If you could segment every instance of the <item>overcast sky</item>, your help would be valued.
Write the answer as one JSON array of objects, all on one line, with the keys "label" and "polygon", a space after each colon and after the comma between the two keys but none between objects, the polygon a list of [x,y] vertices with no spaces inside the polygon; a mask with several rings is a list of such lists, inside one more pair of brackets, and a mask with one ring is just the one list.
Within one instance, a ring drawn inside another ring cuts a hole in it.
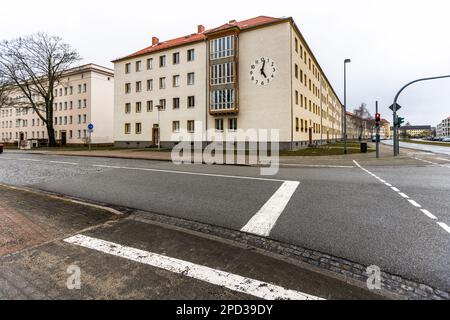
[{"label": "overcast sky", "polygon": [[[137,0],[79,0],[75,1],[39,0],[22,0],[18,1],[2,1],[0,24],[0,39],[8,39],[40,31],[59,35],[79,50],[86,63],[91,62],[112,68],[111,60],[149,46],[152,36],[158,36],[162,41],[195,32],[197,24],[202,24],[209,28],[218,26],[232,19],[242,20],[260,15],[279,17],[290,16],[294,18],[336,91],[343,101],[343,60],[350,57],[352,61],[348,68],[348,109],[352,110],[363,101],[374,111],[375,100],[379,100],[382,114],[391,121],[392,116],[387,107],[391,105],[396,91],[406,82],[422,77],[450,74],[450,0],[280,0],[227,0],[221,5],[219,1],[194,0],[188,1],[179,0],[161,1]],[[416,85],[405,91],[398,102],[404,107],[400,113],[413,124],[430,124],[434,126],[444,118],[450,116],[450,78]]]}]

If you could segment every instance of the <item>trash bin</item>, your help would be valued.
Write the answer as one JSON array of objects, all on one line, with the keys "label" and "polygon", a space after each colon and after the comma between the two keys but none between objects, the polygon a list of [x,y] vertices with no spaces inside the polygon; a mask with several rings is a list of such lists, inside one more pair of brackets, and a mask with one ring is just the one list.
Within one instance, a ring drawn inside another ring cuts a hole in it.
[{"label": "trash bin", "polygon": [[361,153],[367,153],[368,151],[368,144],[366,143],[361,143],[360,145]]},{"label": "trash bin", "polygon": [[4,153],[3,152],[3,144],[0,144],[0,154]]}]

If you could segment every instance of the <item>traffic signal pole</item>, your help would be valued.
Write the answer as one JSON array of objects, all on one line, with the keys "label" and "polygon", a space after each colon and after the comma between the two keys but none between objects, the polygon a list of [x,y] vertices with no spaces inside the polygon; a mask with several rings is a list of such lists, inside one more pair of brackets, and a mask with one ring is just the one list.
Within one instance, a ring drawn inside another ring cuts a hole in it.
[{"label": "traffic signal pole", "polygon": [[407,84],[403,87],[400,90],[396,95],[394,101],[393,106],[393,110],[394,128],[393,126],[394,132],[394,140],[393,138],[394,146],[394,156],[398,156],[400,152],[398,131],[397,120],[397,113],[398,99],[401,93],[409,86],[418,82],[433,80],[441,79],[446,78],[450,78],[450,75],[447,75],[443,76],[433,77],[418,79],[413,81]]},{"label": "traffic signal pole", "polygon": [[376,101],[376,158],[379,159],[380,157],[380,127],[381,123],[377,120],[382,120],[380,119],[379,118],[379,114],[378,101]]}]

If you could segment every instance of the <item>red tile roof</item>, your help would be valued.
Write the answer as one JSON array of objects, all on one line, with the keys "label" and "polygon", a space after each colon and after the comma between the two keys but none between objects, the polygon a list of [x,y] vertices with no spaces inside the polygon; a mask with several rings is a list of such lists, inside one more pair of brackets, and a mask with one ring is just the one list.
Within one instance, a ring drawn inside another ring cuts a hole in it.
[{"label": "red tile roof", "polygon": [[182,37],[169,40],[150,46],[131,54],[113,61],[115,62],[139,56],[175,47],[205,40],[206,38],[206,34],[212,33],[230,28],[236,27],[243,30],[268,24],[285,20],[289,18],[276,18],[264,16],[260,16],[251,19],[245,20],[239,22],[235,21],[230,21],[230,22],[219,27],[213,29],[207,30],[201,33],[196,33]]}]

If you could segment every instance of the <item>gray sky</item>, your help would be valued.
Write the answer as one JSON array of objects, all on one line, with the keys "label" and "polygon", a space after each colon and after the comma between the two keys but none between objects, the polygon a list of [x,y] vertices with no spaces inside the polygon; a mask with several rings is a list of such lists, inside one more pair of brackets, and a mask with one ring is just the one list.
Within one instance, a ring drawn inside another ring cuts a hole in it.
[{"label": "gray sky", "polygon": [[[227,5],[214,5],[214,1],[197,0],[185,1],[181,0],[161,1],[137,0],[80,0],[68,2],[52,0],[2,1],[0,25],[0,39],[8,39],[40,31],[59,35],[78,49],[85,61],[112,67],[111,60],[143,48],[150,44],[152,35],[164,40],[196,32],[196,25],[202,24],[209,28],[218,26],[232,19],[240,20],[262,15],[278,17],[290,15],[294,18],[336,91],[343,101],[343,58],[351,58],[353,64],[349,65],[348,94],[348,109],[352,110],[358,104],[365,101],[373,111],[375,100],[379,100],[383,117],[392,120],[387,108],[391,104],[396,91],[406,82],[421,77],[450,74],[450,20],[448,16],[450,9],[450,1],[446,0],[281,0],[227,0]],[[434,126],[444,118],[450,116],[450,79],[419,84],[405,91],[399,100],[402,107],[401,114],[413,124],[430,124]]]}]

